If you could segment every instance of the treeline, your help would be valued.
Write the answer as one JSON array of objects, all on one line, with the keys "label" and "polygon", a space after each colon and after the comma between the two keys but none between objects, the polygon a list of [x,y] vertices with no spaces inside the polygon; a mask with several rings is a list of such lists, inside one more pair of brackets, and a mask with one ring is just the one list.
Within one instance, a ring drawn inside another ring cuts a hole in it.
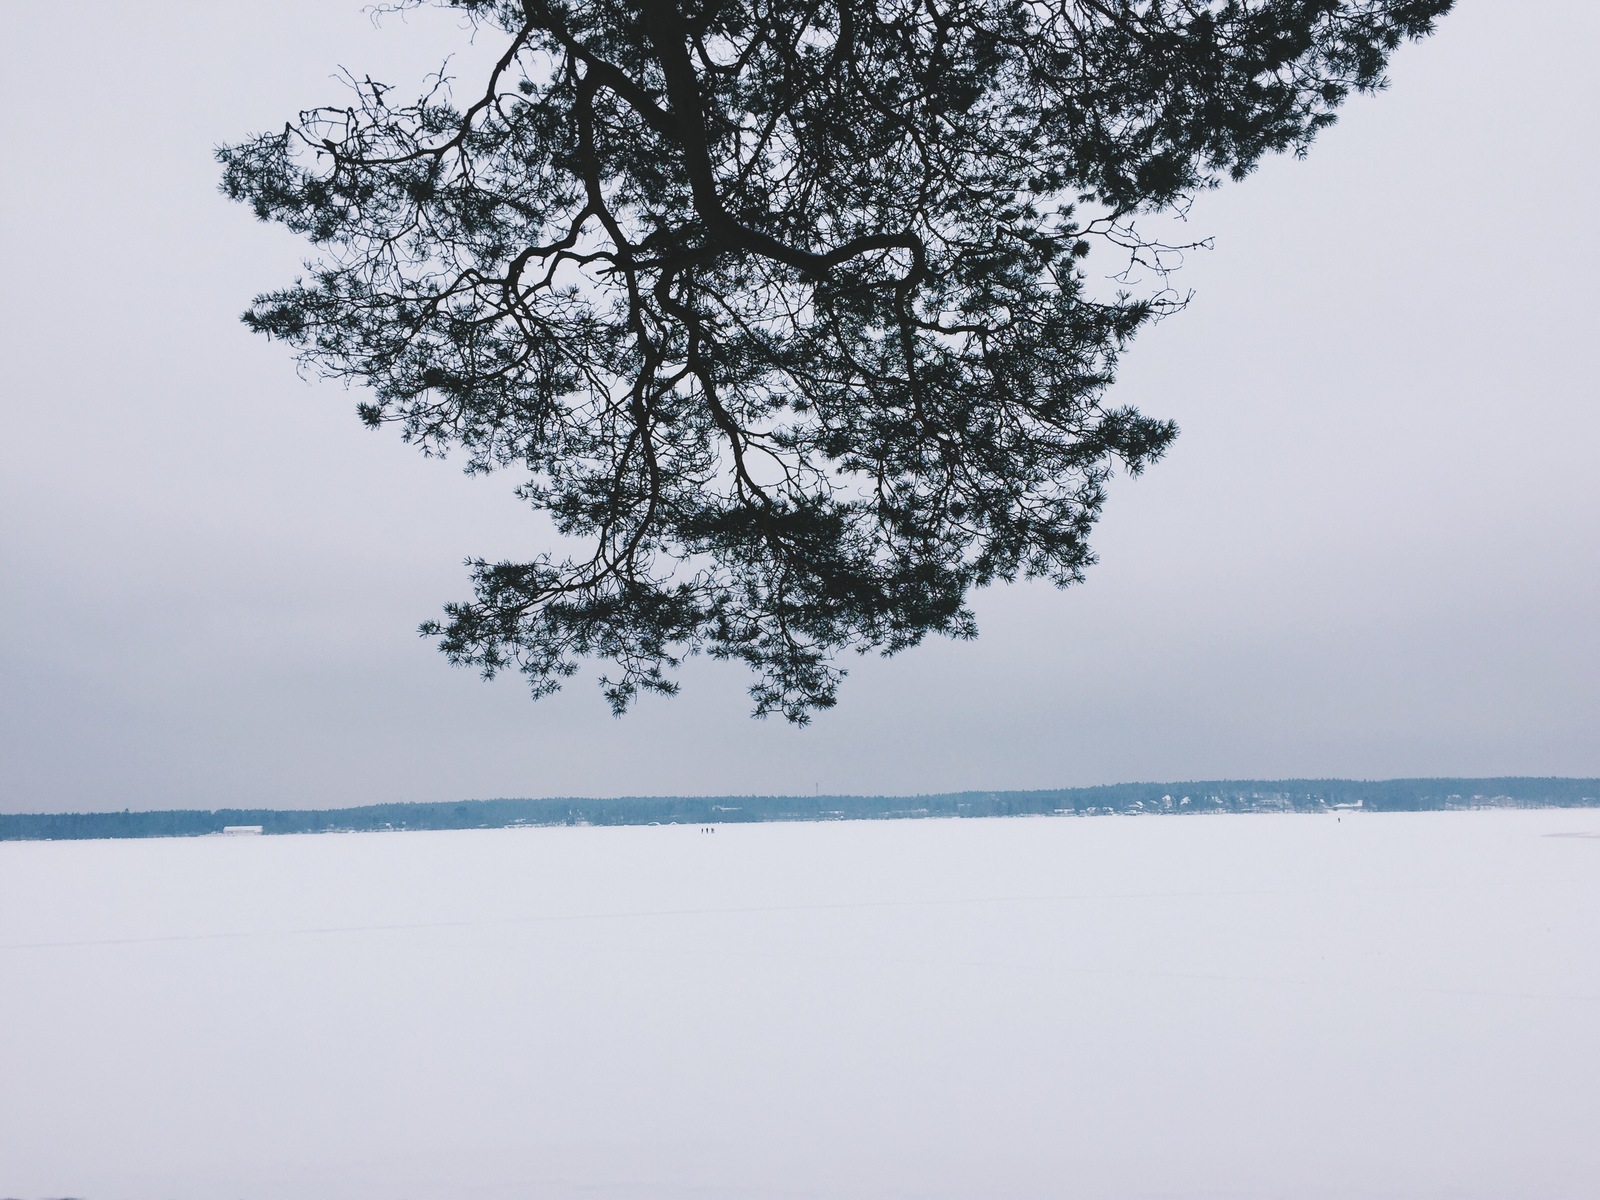
[{"label": "treeline", "polygon": [[889,819],[1077,814],[1246,812],[1411,811],[1493,807],[1600,807],[1600,779],[1502,778],[1482,779],[1207,781],[1010,792],[970,792],[908,797],[856,796],[629,797],[610,799],[501,799],[438,803],[398,803],[320,810],[282,809],[165,810],[50,814],[0,814],[0,840],[198,836],[220,833],[228,826],[260,826],[265,834],[487,828],[564,825],[706,824],[785,820]]}]

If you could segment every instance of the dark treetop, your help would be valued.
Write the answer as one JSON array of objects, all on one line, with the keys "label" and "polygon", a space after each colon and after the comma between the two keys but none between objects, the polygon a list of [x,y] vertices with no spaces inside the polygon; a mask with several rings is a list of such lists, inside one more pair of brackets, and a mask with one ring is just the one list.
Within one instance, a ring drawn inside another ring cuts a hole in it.
[{"label": "dark treetop", "polygon": [[[308,110],[286,128],[220,150],[226,193],[310,239],[322,256],[294,286],[258,297],[245,321],[296,346],[307,364],[371,389],[359,412],[372,426],[392,421],[428,454],[461,449],[471,470],[519,469],[521,498],[550,516],[571,550],[522,563],[471,562],[476,595],[425,626],[452,660],[493,673],[514,663],[542,696],[590,656],[615,664],[602,686],[619,713],[640,690],[675,691],[668,671],[690,652],[743,660],[756,672],[755,710],[799,720],[835,701],[842,648],[896,652],[932,633],[972,637],[969,588],[1025,575],[1070,585],[1094,559],[1087,541],[1114,465],[1136,473],[1166,450],[1176,426],[1105,402],[1118,354],[1141,324],[1182,303],[1165,285],[1163,248],[1138,233],[1135,217],[1183,207],[1197,191],[1245,174],[1269,151],[1302,150],[1351,91],[1377,89],[1390,51],[1427,31],[1453,0],[655,0],[456,0],[481,34],[505,41],[495,66],[456,100],[443,76],[415,102],[364,77],[341,105]],[[1146,294],[1091,295],[1083,264],[1096,243],[1153,272]]]}]

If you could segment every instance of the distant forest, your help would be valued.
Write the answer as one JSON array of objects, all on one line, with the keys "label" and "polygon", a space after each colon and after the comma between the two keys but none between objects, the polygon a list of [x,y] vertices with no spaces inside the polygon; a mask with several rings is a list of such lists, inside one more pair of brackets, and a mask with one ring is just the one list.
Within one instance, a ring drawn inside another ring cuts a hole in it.
[{"label": "distant forest", "polygon": [[489,828],[570,825],[723,824],[751,822],[1056,815],[1241,813],[1249,812],[1414,811],[1481,808],[1600,807],[1600,780],[1555,778],[1474,779],[1214,781],[1126,784],[1055,790],[953,793],[910,797],[820,795],[814,796],[630,797],[607,799],[498,799],[435,803],[393,803],[330,809],[220,809],[0,815],[0,840],[77,839],[219,835],[228,826],[260,826],[265,834]]}]

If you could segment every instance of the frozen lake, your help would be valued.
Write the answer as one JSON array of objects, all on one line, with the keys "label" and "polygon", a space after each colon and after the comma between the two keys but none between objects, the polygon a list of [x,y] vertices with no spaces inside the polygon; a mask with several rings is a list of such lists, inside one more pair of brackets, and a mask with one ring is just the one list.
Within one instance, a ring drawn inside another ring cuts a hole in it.
[{"label": "frozen lake", "polygon": [[1600,810],[1376,815],[1014,819],[695,827],[589,828],[0,845],[0,1196],[135,1200],[656,1200],[834,1198],[1285,1200],[1591,1198],[1600,1193]]}]

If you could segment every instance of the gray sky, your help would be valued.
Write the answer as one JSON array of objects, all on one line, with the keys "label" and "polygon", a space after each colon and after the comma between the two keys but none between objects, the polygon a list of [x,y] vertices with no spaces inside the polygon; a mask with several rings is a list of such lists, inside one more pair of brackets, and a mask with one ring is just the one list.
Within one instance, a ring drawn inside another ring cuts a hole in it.
[{"label": "gray sky", "polygon": [[511,495],[512,476],[471,479],[357,423],[353,392],[297,378],[286,350],[248,334],[235,318],[254,293],[290,279],[304,247],[217,196],[211,148],[337,96],[335,66],[410,85],[449,47],[451,22],[426,13],[374,27],[355,2],[286,0],[273,4],[1,5],[0,231],[6,286],[0,293],[0,810],[333,804],[511,795],[1026,788],[1141,779],[1301,775],[1600,774],[1600,409],[1592,361],[1597,319],[1593,72],[1600,49],[1600,9],[1586,0],[1465,0],[1433,38],[1396,56],[1389,93],[1353,102],[1304,163],[1281,159],[1195,206],[1194,232],[1217,240],[1181,277],[1197,294],[1191,309],[1142,336],[1127,357],[1115,396],[1183,426],[1174,451],[1140,480],[1117,483],[1096,543],[1103,561],[1076,590],[1014,585],[978,596],[981,639],[854,661],[839,707],[805,730],[750,719],[742,669],[698,661],[683,672],[684,693],[614,721],[589,680],[534,705],[516,677],[485,686],[414,635],[417,623],[470,591],[460,559],[533,554],[540,527]]}]

